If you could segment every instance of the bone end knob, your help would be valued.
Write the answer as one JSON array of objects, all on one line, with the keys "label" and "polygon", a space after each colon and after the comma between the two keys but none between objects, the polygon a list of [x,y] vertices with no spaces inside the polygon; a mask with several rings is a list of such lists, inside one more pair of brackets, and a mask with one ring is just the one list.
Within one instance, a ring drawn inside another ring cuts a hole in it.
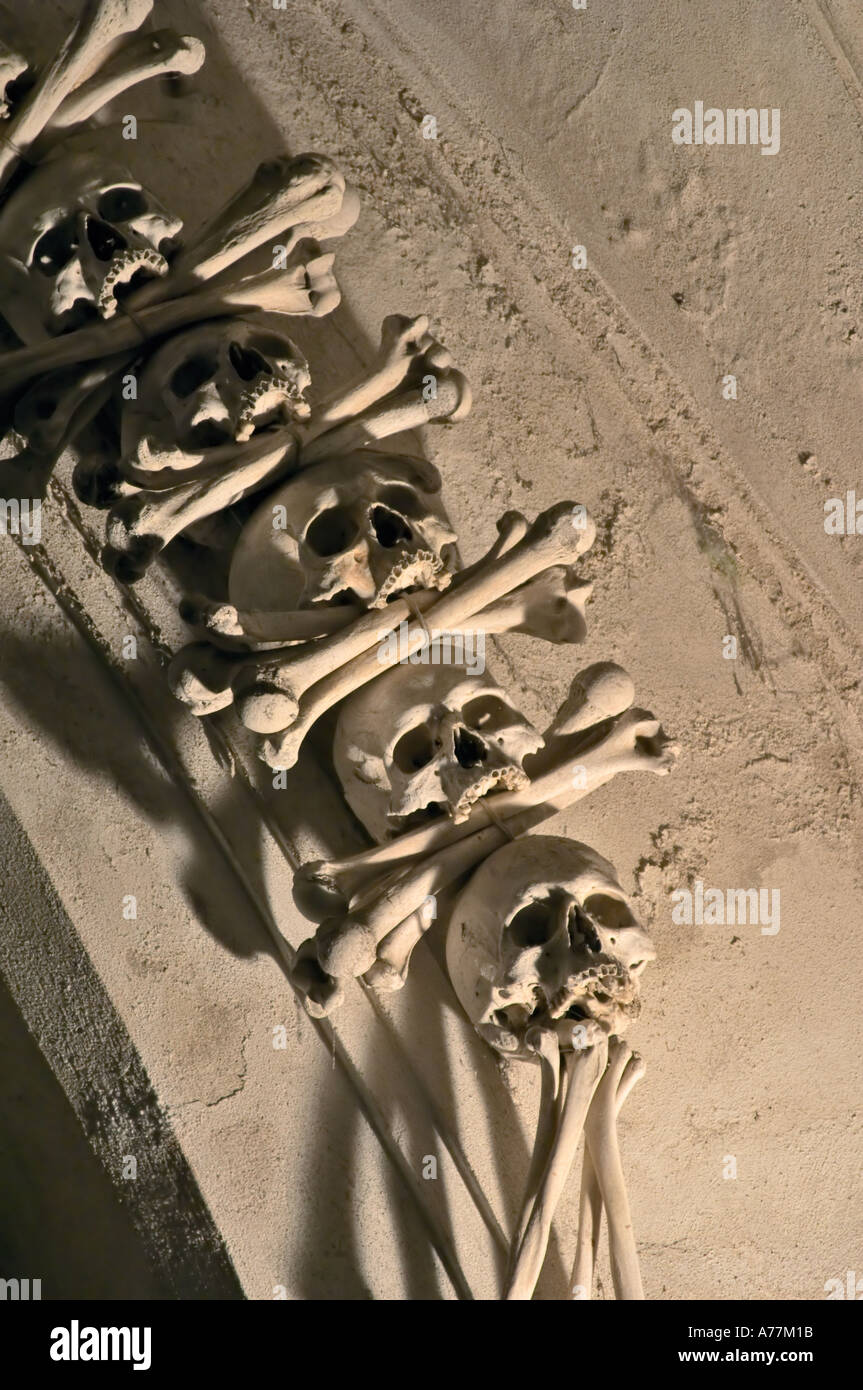
[{"label": "bone end knob", "polygon": [[319,965],[325,973],[339,979],[362,976],[371,969],[376,961],[377,940],[372,930],[360,915],[349,914],[345,917],[329,919],[320,926],[315,938]]},{"label": "bone end knob", "polygon": [[598,662],[578,673],[571,684],[569,696],[562,706],[548,732],[555,735],[574,734],[623,713],[631,707],[635,698],[635,688],[632,679],[623,668],[612,662]]},{"label": "bone end knob", "polygon": [[299,709],[298,701],[291,692],[265,681],[257,681],[236,696],[237,713],[244,726],[253,732],[261,734],[275,734],[289,727],[297,717]]}]

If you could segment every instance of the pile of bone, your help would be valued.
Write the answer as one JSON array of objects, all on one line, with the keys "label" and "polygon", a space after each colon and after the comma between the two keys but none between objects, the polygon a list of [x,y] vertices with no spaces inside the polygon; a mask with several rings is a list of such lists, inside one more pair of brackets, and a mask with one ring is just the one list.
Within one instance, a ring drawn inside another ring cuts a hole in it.
[{"label": "pile of bone", "polygon": [[[30,80],[28,59],[0,50],[0,430],[3,454],[48,476],[65,449],[78,443],[74,485],[84,503],[107,510],[104,564],[121,582],[134,582],[176,537],[202,541],[215,519],[232,517],[223,593],[188,595],[181,610],[194,639],[175,655],[168,674],[176,697],[201,718],[231,707],[273,769],[293,768],[304,739],[323,714],[338,705],[332,758],[348,804],[374,844],[349,858],[306,865],[296,877],[296,900],[318,929],[297,951],[292,979],[313,1018],[334,1012],[351,980],[383,990],[404,985],[413,951],[434,920],[447,921],[447,962],[454,990],[478,1035],[505,1057],[539,1062],[542,1092],[535,1150],[509,1268],[507,1297],[530,1298],[544,1258],[554,1213],[583,1130],[585,1137],[579,1239],[572,1284],[589,1297],[602,1207],[606,1208],[617,1297],[638,1298],[641,1290],[616,1137],[617,1110],[641,1069],[622,1039],[638,1008],[639,976],[654,952],[609,864],[586,845],[529,831],[622,773],[668,773],[677,751],[649,712],[634,707],[635,687],[620,666],[599,662],[580,672],[548,730],[534,728],[489,674],[430,654],[431,642],[512,632],[555,644],[581,642],[590,587],[576,571],[596,532],[583,507],[561,502],[532,520],[508,512],[488,555],[461,569],[436,469],[420,457],[376,449],[378,442],[432,422],[457,422],[470,408],[470,387],[422,316],[384,319],[380,350],[368,371],[324,399],[306,401],[316,375],[285,331],[286,318],[325,316],[339,301],[332,260],[318,245],[351,229],[359,200],[329,159],[316,155],[274,159],[185,243],[181,226],[129,172],[64,146],[109,102],[148,75],[194,71],[204,58],[200,43],[162,30],[129,37],[149,14],[152,0],[91,0],[61,51]],[[118,445],[107,457],[80,445],[92,423],[102,421]],[[278,239],[280,256],[267,269],[250,268],[249,258]]]}]

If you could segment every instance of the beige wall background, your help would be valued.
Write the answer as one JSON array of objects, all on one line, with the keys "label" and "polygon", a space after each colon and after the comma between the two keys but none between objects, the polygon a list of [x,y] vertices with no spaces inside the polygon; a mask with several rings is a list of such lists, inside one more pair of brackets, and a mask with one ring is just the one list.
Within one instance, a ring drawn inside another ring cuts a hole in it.
[{"label": "beige wall background", "polygon": [[[511,638],[496,644],[494,670],[543,726],[580,666],[617,659],[685,752],[672,778],[612,783],[556,825],[613,859],[660,948],[633,1040],[649,1066],[622,1119],[624,1154],[648,1298],[821,1298],[827,1280],[861,1268],[861,652],[863,537],[824,534],[824,500],[855,488],[862,500],[860,366],[863,21],[853,3],[590,0],[583,13],[564,3],[308,0],[277,12],[268,0],[169,2],[154,17],[206,38],[209,63],[181,98],[140,88],[138,142],[123,153],[165,202],[194,224],[278,148],[326,150],[360,189],[364,214],[336,252],[343,306],[300,336],[321,391],[370,355],[384,313],[426,311],[476,388],[472,417],[426,438],[468,563],[491,541],[497,514],[515,506],[532,515],[562,496],[588,503],[600,526],[584,575],[595,582],[587,641],[578,652]],[[282,792],[272,792],[228,718],[204,729],[170,702],[159,662],[183,640],[176,573],[166,569],[124,596],[93,563],[102,521],[73,502],[64,469],[52,491],[39,553],[20,552],[7,537],[0,552],[0,789],[33,852],[4,861],[17,895],[0,964],[12,1000],[99,1167],[77,1187],[126,1213],[86,1277],[125,1260],[145,1287],[194,1247],[182,1293],[209,1297],[235,1274],[247,1298],[405,1298],[496,1297],[501,1233],[512,1229],[539,1090],[531,1068],[500,1065],[461,1022],[432,932],[401,995],[352,998],[327,1031],[314,1028],[290,993],[270,931],[297,945],[308,932],[290,897],[290,864],[360,841],[322,762],[310,752]],[[670,112],[694,103],[781,108],[781,151],[673,145]],[[669,895],[699,877],[709,886],[780,889],[781,930],[674,925]],[[575,1240],[576,1185],[563,1204],[539,1297],[562,1298]],[[118,1061],[96,1067],[105,1035],[128,1040],[162,1119],[145,1123]],[[11,1086],[5,1159],[25,1182],[38,1116]],[[44,904],[46,875],[106,1003],[95,1031],[93,991],[59,949],[59,919]],[[117,1158],[132,1148],[151,1157],[134,1197],[122,1186]],[[60,33],[64,15],[39,4],[40,28]],[[60,1153],[45,1188],[73,1183]],[[122,638],[139,636],[139,660],[123,661]],[[438,1156],[438,1180],[421,1179],[424,1155]],[[184,1212],[173,1248],[164,1211]],[[725,635],[738,635],[738,660],[722,659]],[[437,117],[438,140],[422,139],[423,115]],[[722,399],[725,374],[737,376],[738,400]],[[587,270],[571,268],[573,245],[586,246]],[[127,893],[138,898],[137,920],[121,916]],[[271,1046],[276,1024],[287,1028],[287,1049]],[[32,1248],[11,1222],[10,1249]],[[153,1123],[170,1150],[156,1162]],[[95,138],[117,152],[117,128]]]}]

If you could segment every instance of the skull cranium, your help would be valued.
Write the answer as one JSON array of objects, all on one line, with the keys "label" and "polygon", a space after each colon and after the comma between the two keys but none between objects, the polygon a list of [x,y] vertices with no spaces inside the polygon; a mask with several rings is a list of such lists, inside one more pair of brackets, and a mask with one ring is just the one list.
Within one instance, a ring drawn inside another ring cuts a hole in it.
[{"label": "skull cranium", "polygon": [[311,381],[307,363],[295,344],[283,332],[280,316],[258,313],[207,322],[172,336],[152,354],[140,376],[137,399],[123,407],[122,452],[125,469],[169,467],[187,454],[206,457],[206,451],[233,442],[246,442],[257,431],[272,425],[284,425],[308,417],[309,407],[302,395]]},{"label": "skull cranium", "polygon": [[82,153],[51,161],[35,169],[0,212],[0,284],[3,316],[21,341],[28,343],[72,329],[95,317],[110,318],[116,313],[119,295],[142,279],[165,274],[183,222],[171,216],[127,170]]},{"label": "skull cranium", "polygon": [[457,822],[466,819],[475,801],[497,790],[517,789],[528,784],[522,760],[541,746],[543,738],[511,704],[505,692],[487,675],[472,675],[463,665],[399,665],[345,700],[334,735],[334,763],[350,807],[372,836],[381,843],[405,828],[446,812]]},{"label": "skull cranium", "polygon": [[585,1046],[591,1029],[621,1035],[639,1008],[638,985],[644,966],[656,956],[651,940],[639,923],[611,865],[587,845],[558,837],[526,836],[502,847],[483,862],[460,894],[452,912],[447,937],[447,966],[455,992],[479,1035],[503,1054],[521,1058],[536,1056],[524,1041],[529,1028],[552,1029],[564,1048]]},{"label": "skull cranium", "polygon": [[272,493],[246,524],[235,549],[230,576],[230,601],[242,612],[286,612],[328,604],[358,603],[367,608],[383,608],[391,596],[416,588],[445,588],[451,580],[455,538],[439,503],[440,478],[435,469],[423,460],[362,450],[322,462],[303,471]]}]

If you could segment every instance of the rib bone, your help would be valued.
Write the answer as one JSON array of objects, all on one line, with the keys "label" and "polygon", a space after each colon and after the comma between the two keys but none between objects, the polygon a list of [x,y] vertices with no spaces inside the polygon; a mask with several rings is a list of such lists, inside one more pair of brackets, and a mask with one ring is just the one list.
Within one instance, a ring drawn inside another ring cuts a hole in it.
[{"label": "rib bone", "polygon": [[[586,1143],[583,1155],[577,1243],[570,1285],[572,1297],[582,1300],[591,1298],[594,1272],[599,1240],[602,1206],[602,1192],[588,1147]],[[615,1097],[615,1116],[619,1116],[623,1104],[636,1083],[644,1076],[646,1067],[639,1053],[631,1052],[618,1082]]]},{"label": "rib bone", "polygon": [[633,1055],[627,1043],[619,1038],[612,1038],[609,1043],[609,1065],[590,1106],[585,1125],[585,1138],[607,1212],[612,1275],[616,1296],[619,1300],[638,1301],[644,1298],[628,1200],[620,1157],[617,1133],[618,1093],[625,1070]]}]

